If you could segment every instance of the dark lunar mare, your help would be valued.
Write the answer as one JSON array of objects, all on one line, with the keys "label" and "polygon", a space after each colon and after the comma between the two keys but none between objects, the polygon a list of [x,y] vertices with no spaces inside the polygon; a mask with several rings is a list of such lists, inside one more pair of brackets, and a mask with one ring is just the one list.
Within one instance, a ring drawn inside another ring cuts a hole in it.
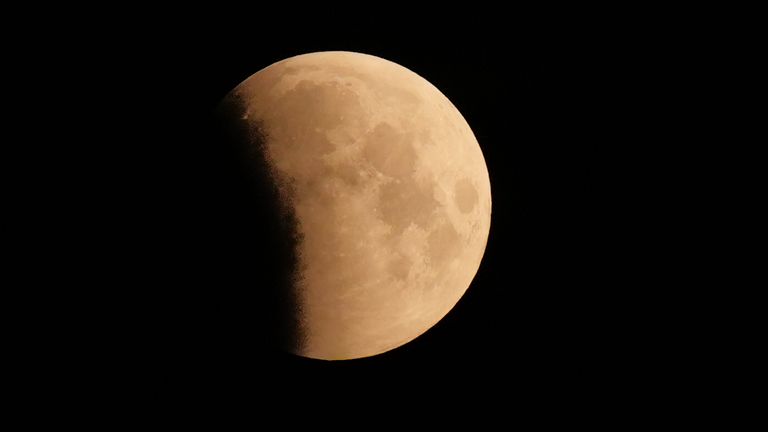
[{"label": "dark lunar mare", "polygon": [[229,175],[231,190],[227,191],[232,204],[226,219],[231,219],[235,246],[232,250],[234,263],[230,268],[235,274],[229,279],[236,294],[229,306],[232,312],[239,315],[237,332],[242,334],[242,344],[257,344],[266,342],[269,347],[300,353],[305,337],[300,325],[301,307],[296,288],[299,274],[297,248],[300,239],[297,222],[285,190],[281,189],[265,150],[266,136],[262,127],[256,122],[244,120],[245,106],[237,96],[229,95],[220,103],[214,116],[215,134],[226,156],[225,164],[231,169]]}]

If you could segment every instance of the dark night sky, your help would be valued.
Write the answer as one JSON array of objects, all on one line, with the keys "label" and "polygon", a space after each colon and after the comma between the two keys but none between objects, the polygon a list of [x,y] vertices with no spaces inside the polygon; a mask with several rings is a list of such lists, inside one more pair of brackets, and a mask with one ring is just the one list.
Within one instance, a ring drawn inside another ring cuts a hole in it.
[{"label": "dark night sky", "polygon": [[[530,425],[633,424],[695,404],[695,418],[710,420],[697,400],[742,394],[716,389],[713,374],[725,371],[723,382],[754,382],[731,374],[747,368],[723,366],[719,356],[744,359],[715,339],[727,339],[732,347],[760,345],[736,337],[750,326],[727,328],[749,298],[726,303],[726,295],[739,289],[738,275],[720,257],[750,250],[718,244],[719,238],[756,240],[755,232],[719,216],[748,217],[735,204],[760,200],[737,197],[728,171],[749,157],[716,160],[738,142],[738,128],[714,117],[749,106],[717,99],[719,93],[755,97],[735,59],[757,58],[745,40],[730,42],[724,21],[696,15],[706,7],[688,7],[676,15],[665,8],[587,9],[579,3],[568,10],[546,5],[534,14],[505,4],[492,8],[473,2],[436,4],[251,2],[250,6],[187,2],[184,6],[33,5],[29,14],[9,9],[4,64],[9,126],[5,164],[22,172],[8,176],[9,195],[21,201],[6,203],[7,232],[21,241],[8,244],[8,292],[30,297],[28,304],[7,300],[9,337],[23,342],[5,350],[31,371],[9,367],[9,376],[21,380],[24,393],[10,392],[12,401],[32,407],[25,420],[47,419],[61,423],[74,416],[117,423],[159,424],[146,416],[218,430],[230,419],[243,419],[247,427],[273,428],[263,417],[276,416],[290,429],[305,420],[315,429],[352,424],[377,427],[393,417],[419,415],[461,427],[457,417],[470,415],[470,431]],[[356,51],[389,59],[421,75],[443,92],[465,117],[480,143],[490,174],[493,209],[488,245],[478,273],[465,295],[447,316],[418,339],[380,356],[344,362],[325,362],[296,357],[271,347],[275,311],[271,306],[275,233],[265,229],[238,152],[216,140],[211,114],[223,96],[251,74],[286,57],[322,50]],[[31,165],[18,163],[16,150],[30,153]],[[734,79],[718,76],[720,66],[737,73]],[[715,57],[716,49],[728,52],[733,62]],[[365,423],[353,423],[354,414],[366,415]],[[417,428],[414,423],[400,422],[397,429]],[[501,418],[485,427],[489,413]],[[53,408],[29,402],[46,399]]]}]

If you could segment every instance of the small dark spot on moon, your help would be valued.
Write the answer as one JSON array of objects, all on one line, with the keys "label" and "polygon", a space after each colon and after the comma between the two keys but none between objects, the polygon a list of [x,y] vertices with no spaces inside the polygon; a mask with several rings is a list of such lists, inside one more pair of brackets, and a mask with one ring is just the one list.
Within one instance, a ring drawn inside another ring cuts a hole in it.
[{"label": "small dark spot on moon", "polygon": [[[300,73],[304,73],[308,71],[317,71],[321,69],[320,67],[312,65],[300,65],[289,66],[285,65],[283,71],[283,75],[296,75]],[[280,66],[280,64],[272,66]]]},{"label": "small dark spot on moon", "polygon": [[329,170],[329,175],[335,175],[347,184],[351,186],[356,186],[361,182],[362,174],[359,167],[353,164],[349,163],[342,163]]},{"label": "small dark spot on moon", "polygon": [[455,186],[454,197],[456,204],[461,212],[466,214],[473,210],[478,200],[478,195],[476,189],[470,181],[466,178],[458,181]]}]

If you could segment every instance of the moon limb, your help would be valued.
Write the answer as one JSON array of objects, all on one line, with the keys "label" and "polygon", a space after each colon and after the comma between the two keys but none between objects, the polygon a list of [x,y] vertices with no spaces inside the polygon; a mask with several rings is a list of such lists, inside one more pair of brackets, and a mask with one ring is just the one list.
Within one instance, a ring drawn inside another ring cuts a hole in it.
[{"label": "moon limb", "polygon": [[374,355],[402,345],[422,334],[449,312],[469,286],[479,266],[484,251],[490,225],[490,181],[480,147],[459,111],[432,84],[405,68],[377,57],[347,52],[323,52],[292,57],[265,68],[244,81],[230,93],[242,104],[242,122],[261,125],[266,139],[263,147],[285,200],[293,209],[301,234],[298,255],[301,262],[297,282],[303,313],[301,320],[305,343],[295,350],[298,355],[321,359],[348,359]]}]

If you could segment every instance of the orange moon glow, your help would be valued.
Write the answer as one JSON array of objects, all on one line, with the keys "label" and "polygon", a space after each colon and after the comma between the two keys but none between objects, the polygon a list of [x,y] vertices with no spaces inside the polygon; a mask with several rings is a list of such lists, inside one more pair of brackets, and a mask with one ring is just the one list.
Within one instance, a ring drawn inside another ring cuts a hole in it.
[{"label": "orange moon glow", "polygon": [[320,52],[288,58],[255,73],[230,92],[226,99],[240,105],[239,120],[260,133],[263,151],[283,203],[293,213],[299,234],[296,249],[298,268],[294,286],[300,308],[298,319],[302,342],[294,350],[297,355],[318,359],[335,360],[372,356],[400,346],[421,335],[445,316],[467,290],[479,267],[486,245],[491,221],[491,195],[489,177],[480,146],[462,115],[438,89],[407,68],[374,56],[348,52]]}]

